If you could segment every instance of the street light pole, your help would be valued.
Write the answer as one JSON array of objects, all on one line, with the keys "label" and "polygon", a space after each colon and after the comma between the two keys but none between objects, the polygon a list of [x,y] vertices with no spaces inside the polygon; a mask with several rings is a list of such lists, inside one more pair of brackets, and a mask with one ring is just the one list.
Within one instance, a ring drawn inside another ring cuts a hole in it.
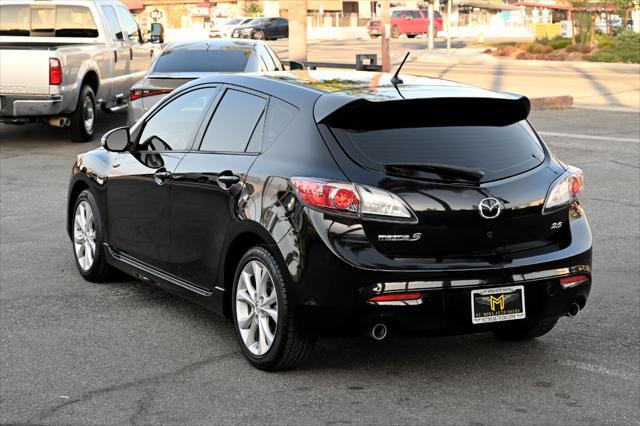
[{"label": "street light pole", "polygon": [[433,51],[434,47],[434,32],[435,28],[434,21],[434,6],[432,1],[428,5],[428,17],[429,21],[428,30],[428,49]]}]

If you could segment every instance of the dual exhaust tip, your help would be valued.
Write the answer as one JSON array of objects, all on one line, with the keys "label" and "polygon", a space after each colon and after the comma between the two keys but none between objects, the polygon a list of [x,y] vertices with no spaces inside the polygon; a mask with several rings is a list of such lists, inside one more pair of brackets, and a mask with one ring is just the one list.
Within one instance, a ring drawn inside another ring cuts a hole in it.
[{"label": "dual exhaust tip", "polygon": [[67,117],[53,117],[48,120],[48,124],[51,126],[56,127],[68,127],[71,123],[69,118]]}]

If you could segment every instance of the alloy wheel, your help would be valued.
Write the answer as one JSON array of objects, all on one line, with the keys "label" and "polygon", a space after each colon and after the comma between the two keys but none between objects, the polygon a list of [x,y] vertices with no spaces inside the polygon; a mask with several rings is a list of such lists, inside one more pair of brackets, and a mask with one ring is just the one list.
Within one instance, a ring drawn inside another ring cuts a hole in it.
[{"label": "alloy wheel", "polygon": [[236,307],[236,319],[242,340],[247,349],[254,355],[261,356],[268,352],[272,345],[277,332],[278,310],[277,294],[274,282],[266,266],[258,260],[251,260],[244,267],[239,277],[236,289],[235,299]]},{"label": "alloy wheel", "polygon": [[90,96],[86,96],[84,99],[82,109],[82,116],[84,127],[86,132],[90,134],[93,132],[95,117],[95,107],[93,102]]},{"label": "alloy wheel", "polygon": [[96,251],[96,236],[95,217],[90,204],[86,200],[82,200],[77,206],[74,218],[73,233],[74,249],[78,263],[83,272],[89,271],[94,263]]}]

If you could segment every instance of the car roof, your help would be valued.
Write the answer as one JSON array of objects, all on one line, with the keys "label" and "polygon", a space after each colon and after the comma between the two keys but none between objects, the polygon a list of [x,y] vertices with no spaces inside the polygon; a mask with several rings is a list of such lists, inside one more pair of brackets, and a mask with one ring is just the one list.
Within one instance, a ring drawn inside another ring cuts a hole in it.
[{"label": "car roof", "polygon": [[379,72],[351,71],[299,70],[262,73],[218,74],[202,77],[182,87],[186,88],[197,85],[214,83],[236,85],[261,92],[281,99],[302,109],[310,109],[318,122],[342,107],[355,101],[382,102],[428,99],[470,99],[505,100],[510,101],[521,99],[520,95],[495,92],[437,78],[406,75],[400,75],[403,83],[395,87],[391,82],[392,74]]},{"label": "car roof", "polygon": [[252,50],[256,46],[265,43],[262,41],[245,39],[241,40],[235,39],[210,39],[205,39],[177,41],[168,44],[163,50],[165,51],[178,49],[185,50]]}]

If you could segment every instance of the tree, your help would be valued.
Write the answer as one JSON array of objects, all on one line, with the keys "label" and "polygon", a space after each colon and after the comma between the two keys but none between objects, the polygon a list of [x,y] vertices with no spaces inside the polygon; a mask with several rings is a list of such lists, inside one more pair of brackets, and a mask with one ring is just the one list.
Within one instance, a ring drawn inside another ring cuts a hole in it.
[{"label": "tree", "polygon": [[246,16],[255,17],[257,17],[261,15],[263,11],[261,6],[258,3],[252,2],[248,4],[247,4],[245,8],[244,7],[244,12]]}]

